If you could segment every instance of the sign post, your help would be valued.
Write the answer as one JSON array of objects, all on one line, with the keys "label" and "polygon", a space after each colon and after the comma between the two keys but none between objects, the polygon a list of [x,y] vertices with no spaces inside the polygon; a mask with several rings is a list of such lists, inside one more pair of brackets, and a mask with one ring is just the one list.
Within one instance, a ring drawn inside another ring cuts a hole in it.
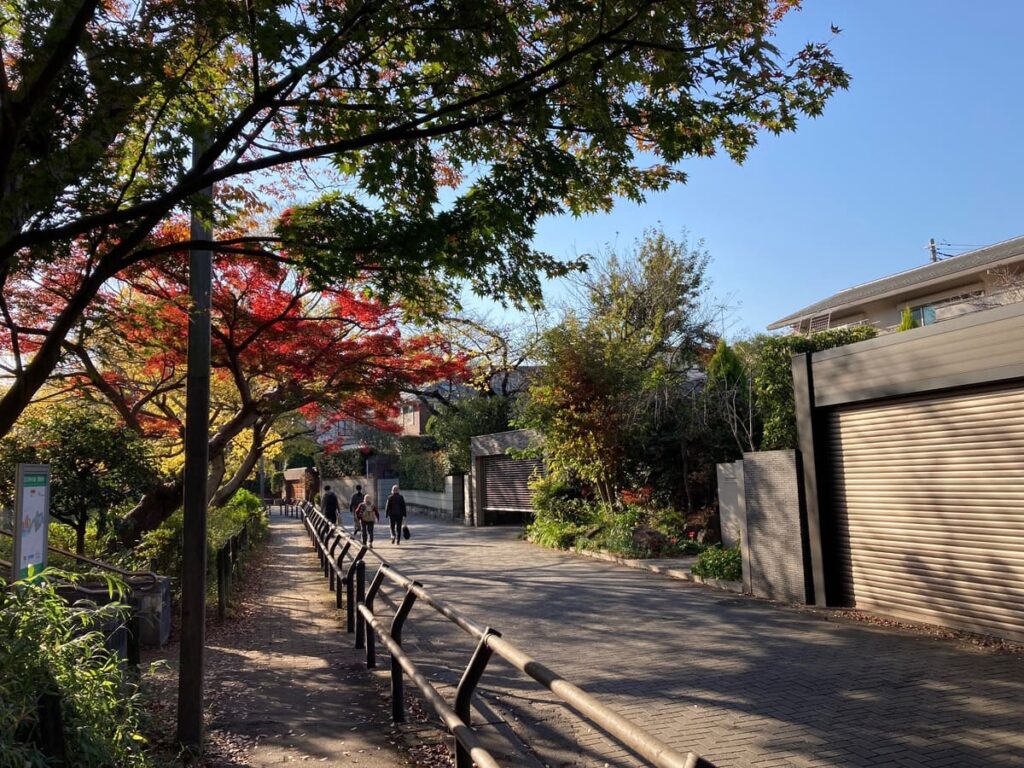
[{"label": "sign post", "polygon": [[50,469],[49,465],[18,464],[16,478],[13,573],[14,580],[29,577],[30,570],[34,573],[46,567],[47,557],[50,489]]}]

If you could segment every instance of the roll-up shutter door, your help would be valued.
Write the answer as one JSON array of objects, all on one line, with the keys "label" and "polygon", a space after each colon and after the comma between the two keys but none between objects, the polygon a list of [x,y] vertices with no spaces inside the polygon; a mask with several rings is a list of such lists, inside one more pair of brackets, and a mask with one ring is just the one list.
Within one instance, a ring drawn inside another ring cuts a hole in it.
[{"label": "roll-up shutter door", "polygon": [[487,511],[495,513],[501,519],[509,513],[520,515],[531,511],[530,496],[528,482],[535,471],[539,471],[541,465],[538,460],[528,459],[515,459],[506,455],[495,455],[484,458],[484,475],[485,479],[484,504]]},{"label": "roll-up shutter door", "polygon": [[835,542],[840,581],[847,603],[860,608],[1024,641],[1024,385],[1009,388],[979,390],[839,409],[829,414],[829,438],[834,480]]}]

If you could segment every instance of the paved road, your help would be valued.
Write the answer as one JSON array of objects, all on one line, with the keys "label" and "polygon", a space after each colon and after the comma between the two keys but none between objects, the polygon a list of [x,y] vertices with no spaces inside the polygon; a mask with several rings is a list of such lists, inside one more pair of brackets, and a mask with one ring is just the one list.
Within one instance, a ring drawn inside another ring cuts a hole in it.
[{"label": "paved road", "polygon": [[[397,548],[378,536],[377,552],[473,617],[502,631],[503,636],[682,751],[695,750],[723,768],[787,766],[1024,766],[1024,656],[973,649],[956,642],[823,617],[815,613],[784,608],[622,566],[542,549],[518,540],[516,529],[466,529],[413,517],[414,540]],[[509,668],[493,662],[481,686],[486,700],[520,718],[513,723],[544,765],[635,765],[639,763],[585,725],[575,724],[544,693]],[[440,680],[454,680],[473,646],[424,608],[417,608],[409,625],[416,638],[413,653],[439,653],[441,662],[428,665],[428,672]]]}]

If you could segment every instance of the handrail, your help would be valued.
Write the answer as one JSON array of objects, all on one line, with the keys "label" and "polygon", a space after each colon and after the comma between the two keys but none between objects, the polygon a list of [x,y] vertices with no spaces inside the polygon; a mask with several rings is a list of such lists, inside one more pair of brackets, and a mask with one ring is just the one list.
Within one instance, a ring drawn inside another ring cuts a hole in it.
[{"label": "handrail", "polygon": [[[343,584],[348,617],[347,630],[356,634],[356,648],[365,648],[367,668],[376,666],[374,636],[378,636],[392,655],[393,720],[404,721],[402,673],[406,671],[456,739],[456,768],[497,765],[489,754],[481,748],[470,725],[469,702],[491,655],[496,654],[553,694],[578,714],[658,768],[714,768],[712,763],[693,753],[682,754],[602,703],[549,668],[521,651],[491,628],[481,626],[449,604],[431,595],[420,583],[408,578],[375,552],[366,548],[345,530],[330,522],[307,501],[294,505],[318,554],[324,574],[337,594],[337,606],[341,609]],[[401,628],[416,601],[424,603],[478,641],[477,648],[469,662],[457,689],[455,707],[449,706],[401,648]],[[386,629],[373,608],[374,600],[385,579],[405,591],[390,628]],[[369,556],[379,562],[368,591],[365,584],[366,560]],[[345,557],[351,557],[352,563],[345,569]],[[335,557],[335,549],[343,541],[340,553]]]},{"label": "handrail", "polygon": [[240,559],[240,552],[244,549],[252,549],[252,534],[249,527],[256,522],[258,516],[265,514],[269,515],[269,507],[261,504],[260,513],[250,516],[236,533],[230,535],[224,543],[216,551],[216,570],[218,601],[218,618],[222,620],[226,617],[230,596],[233,576]]},{"label": "handrail", "polygon": [[[158,583],[159,575],[153,572],[130,571],[108,563],[71,552],[55,546],[47,544],[48,550],[101,569],[116,573],[127,578],[135,578],[139,577],[148,579],[152,582],[146,589],[152,589]],[[14,532],[0,528],[0,534],[14,539]]]}]

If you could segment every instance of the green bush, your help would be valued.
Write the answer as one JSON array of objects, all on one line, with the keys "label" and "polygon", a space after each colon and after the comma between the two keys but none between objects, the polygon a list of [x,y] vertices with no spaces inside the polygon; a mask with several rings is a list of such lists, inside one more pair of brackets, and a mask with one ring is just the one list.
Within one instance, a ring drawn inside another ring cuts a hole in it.
[{"label": "green bush", "polygon": [[591,522],[594,514],[593,504],[580,497],[578,490],[554,475],[537,475],[528,482],[531,492],[531,505],[534,511],[535,519],[542,519],[573,524],[583,524]]},{"label": "green bush", "polygon": [[404,436],[399,439],[399,455],[397,463],[397,473],[403,488],[437,492],[444,491],[448,469],[444,454],[439,449],[436,439],[430,436]]},{"label": "green bush", "polygon": [[834,329],[809,335],[775,336],[764,337],[756,352],[754,384],[756,403],[763,420],[763,436],[761,450],[796,448],[797,436],[792,371],[791,362],[794,355],[807,352],[814,352],[849,344],[872,338],[877,335],[877,330],[869,325],[849,328]]},{"label": "green bush", "polygon": [[[268,529],[268,522],[262,514],[262,506],[259,497],[241,488],[223,507],[210,509],[207,522],[207,563],[208,583],[212,583],[211,575],[215,574],[216,552],[232,535],[236,533],[251,519],[258,522],[251,530],[258,541],[264,538]],[[145,534],[130,556],[129,566],[143,570],[151,570],[171,577],[176,586],[182,572],[183,512],[179,509],[158,528]]]},{"label": "green bush", "polygon": [[526,538],[532,542],[553,548],[603,550],[627,557],[670,557],[701,552],[705,546],[684,537],[685,514],[670,507],[648,504],[607,504],[583,499],[572,485],[552,475],[533,478],[530,484],[534,517],[526,529]]},{"label": "green bush", "polygon": [[696,563],[691,568],[692,573],[702,578],[708,578],[735,581],[742,580],[742,561],[741,552],[738,547],[734,548],[724,549],[717,545],[708,548],[701,552]]},{"label": "green bush", "polygon": [[[122,669],[117,655],[105,649],[103,635],[95,629],[100,623],[123,616],[123,607],[116,603],[100,607],[82,601],[71,607],[56,592],[48,577],[77,578],[71,574],[47,570],[34,579],[17,582],[10,588],[0,579],[0,733],[0,768],[33,768],[60,764],[84,768],[113,766],[140,767],[148,765],[143,749],[146,743],[140,732],[140,705],[138,691]],[[40,696],[45,693],[53,695],[60,701],[67,761],[60,762],[44,753],[39,710]],[[116,581],[109,581],[112,597],[122,589]]]},{"label": "green bush", "polygon": [[337,478],[363,475],[365,470],[366,458],[363,452],[358,447],[325,454],[320,457],[320,470],[322,478]]},{"label": "green bush", "polygon": [[526,536],[528,540],[542,546],[558,549],[572,549],[588,530],[587,526],[569,522],[542,518],[536,518],[527,525]]}]

